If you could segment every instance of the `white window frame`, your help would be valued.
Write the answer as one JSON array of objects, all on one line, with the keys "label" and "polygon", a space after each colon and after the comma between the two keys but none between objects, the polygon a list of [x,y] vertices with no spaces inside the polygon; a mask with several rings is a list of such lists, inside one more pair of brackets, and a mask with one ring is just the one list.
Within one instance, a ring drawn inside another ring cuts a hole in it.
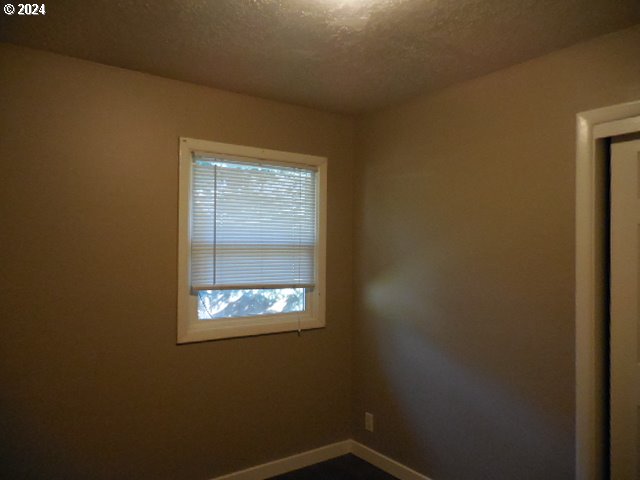
[{"label": "white window frame", "polygon": [[[325,289],[327,158],[323,157],[208,141],[181,137],[179,156],[179,207],[177,325],[177,344],[210,340],[313,329],[325,327]],[[239,158],[293,166],[314,166],[317,170],[317,226],[318,238],[316,246],[315,259],[317,272],[315,288],[307,290],[305,297],[305,311],[298,312],[207,320],[198,320],[197,295],[191,295],[189,270],[190,270],[190,209],[192,177],[192,156],[195,151],[209,153],[225,158]]]}]

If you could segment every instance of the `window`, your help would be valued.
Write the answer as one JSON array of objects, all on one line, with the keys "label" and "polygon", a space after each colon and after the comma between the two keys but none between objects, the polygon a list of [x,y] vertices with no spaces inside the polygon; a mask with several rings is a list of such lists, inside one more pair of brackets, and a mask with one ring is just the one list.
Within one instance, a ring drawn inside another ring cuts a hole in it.
[{"label": "window", "polygon": [[182,138],[180,144],[179,270],[178,289],[178,343],[317,328],[325,326],[324,309],[326,158]]}]

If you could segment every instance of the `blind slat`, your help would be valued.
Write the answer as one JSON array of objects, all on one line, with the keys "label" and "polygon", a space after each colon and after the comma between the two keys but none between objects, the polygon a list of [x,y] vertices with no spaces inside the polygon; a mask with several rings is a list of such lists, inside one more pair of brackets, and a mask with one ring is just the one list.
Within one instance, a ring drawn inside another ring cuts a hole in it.
[{"label": "blind slat", "polygon": [[193,159],[191,206],[191,290],[234,288],[309,288],[315,286],[316,220],[316,170],[308,168],[242,162],[196,155]]}]

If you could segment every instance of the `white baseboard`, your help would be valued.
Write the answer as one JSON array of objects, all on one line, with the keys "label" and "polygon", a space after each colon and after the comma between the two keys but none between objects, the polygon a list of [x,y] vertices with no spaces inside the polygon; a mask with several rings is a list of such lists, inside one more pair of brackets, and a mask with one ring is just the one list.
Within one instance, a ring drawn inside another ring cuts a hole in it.
[{"label": "white baseboard", "polygon": [[339,442],[297,454],[284,458],[212,479],[213,480],[261,480],[302,468],[350,453],[351,447],[351,439]]},{"label": "white baseboard", "polygon": [[421,474],[414,470],[358,442],[351,440],[351,453],[382,470],[401,480],[431,480],[426,476]]},{"label": "white baseboard", "polygon": [[356,441],[349,439],[322,447],[297,454],[284,458],[212,479],[213,480],[262,480],[274,476],[279,475],[340,456],[351,453],[395,477],[401,480],[430,480],[429,478],[390,458]]}]

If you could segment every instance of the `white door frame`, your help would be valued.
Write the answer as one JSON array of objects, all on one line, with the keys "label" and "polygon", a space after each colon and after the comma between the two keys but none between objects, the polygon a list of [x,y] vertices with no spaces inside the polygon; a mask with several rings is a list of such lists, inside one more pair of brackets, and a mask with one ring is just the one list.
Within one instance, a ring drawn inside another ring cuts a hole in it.
[{"label": "white door frame", "polygon": [[608,368],[605,352],[606,324],[608,308],[606,287],[607,237],[607,168],[608,156],[606,139],[615,136],[640,131],[640,101],[636,101],[577,114],[576,187],[576,283],[575,287],[576,423],[576,480],[602,480],[605,472],[604,455],[606,451],[604,397],[606,372]]}]

